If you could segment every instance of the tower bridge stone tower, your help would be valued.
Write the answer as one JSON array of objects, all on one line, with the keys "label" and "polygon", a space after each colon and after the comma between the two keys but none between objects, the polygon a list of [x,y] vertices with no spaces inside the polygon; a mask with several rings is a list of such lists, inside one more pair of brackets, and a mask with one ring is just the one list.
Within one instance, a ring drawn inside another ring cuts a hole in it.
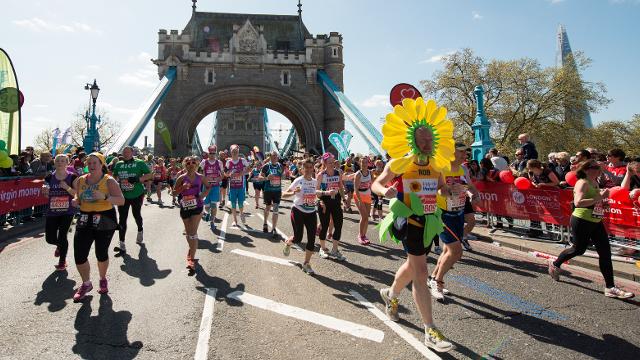
[{"label": "tower bridge stone tower", "polygon": [[[312,36],[302,21],[301,10],[297,16],[218,13],[199,12],[194,9],[191,18],[182,32],[159,30],[158,57],[153,61],[158,67],[159,76],[163,76],[170,67],[176,67],[177,77],[163,101],[155,118],[164,121],[171,133],[175,153],[181,155],[189,153],[194,133],[198,124],[206,115],[221,109],[238,106],[266,107],[279,112],[288,118],[295,128],[303,146],[313,152],[320,152],[320,131],[326,136],[332,132],[339,132],[344,129],[344,118],[332,99],[324,93],[317,81],[317,71],[321,69],[326,71],[341,90],[343,86],[343,55],[342,36],[336,32],[325,35]],[[163,142],[156,133],[156,152],[161,153],[167,152]],[[240,143],[242,130],[238,130],[235,134],[229,134],[228,141]]]},{"label": "tower bridge stone tower", "polygon": [[264,110],[266,109],[252,106],[242,106],[218,110],[216,114],[216,131],[215,142],[220,150],[227,149],[233,144],[239,144],[241,153],[247,154],[252,150],[253,146],[258,146],[260,150],[267,151],[267,143],[264,125]]}]

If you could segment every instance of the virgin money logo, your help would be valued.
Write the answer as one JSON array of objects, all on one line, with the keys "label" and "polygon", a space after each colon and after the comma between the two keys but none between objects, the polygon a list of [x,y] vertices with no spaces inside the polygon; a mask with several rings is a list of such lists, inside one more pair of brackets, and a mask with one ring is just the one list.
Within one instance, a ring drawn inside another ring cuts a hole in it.
[{"label": "virgin money logo", "polygon": [[525,201],[525,195],[518,191],[514,191],[512,194],[512,198],[515,203],[519,205],[523,204]]}]

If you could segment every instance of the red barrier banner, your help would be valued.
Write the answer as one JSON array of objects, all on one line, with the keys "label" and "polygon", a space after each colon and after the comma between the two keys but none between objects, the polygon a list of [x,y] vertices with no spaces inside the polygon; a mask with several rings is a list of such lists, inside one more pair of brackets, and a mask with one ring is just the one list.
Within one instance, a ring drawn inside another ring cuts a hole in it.
[{"label": "red barrier banner", "polygon": [[42,190],[43,180],[39,179],[26,179],[22,178],[22,179],[0,181],[0,214],[5,214],[13,211],[17,211],[39,205],[43,205],[48,203],[48,199],[42,195]]},{"label": "red barrier banner", "polygon": [[[569,226],[570,218],[572,211],[573,193],[572,189],[546,188],[534,188],[526,190],[519,190],[512,184],[479,181],[474,183],[480,192],[480,201],[474,205],[476,211],[489,213],[500,216],[537,221],[565,226]],[[608,199],[608,205],[605,209],[604,223],[609,233],[617,236],[640,239],[640,206]]]}]

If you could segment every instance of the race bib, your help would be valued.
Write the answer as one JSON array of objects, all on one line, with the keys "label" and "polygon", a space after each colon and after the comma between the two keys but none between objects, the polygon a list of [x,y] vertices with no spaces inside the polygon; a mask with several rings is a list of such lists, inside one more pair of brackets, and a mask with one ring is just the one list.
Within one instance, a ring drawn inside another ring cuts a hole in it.
[{"label": "race bib", "polygon": [[242,175],[238,173],[235,173],[231,175],[231,186],[235,188],[241,188],[243,184],[243,182]]},{"label": "race bib", "polygon": [[433,214],[436,210],[436,197],[438,181],[437,179],[429,178],[424,179],[403,179],[403,187],[405,192],[410,193],[415,193],[420,199],[423,205],[423,210],[425,214]]},{"label": "race bib", "polygon": [[316,198],[315,191],[307,193],[303,193],[302,204],[303,207],[310,210],[315,209],[316,202]]},{"label": "race bib", "polygon": [[270,181],[270,186],[273,187],[280,187],[281,185],[281,180],[280,176],[276,176],[274,175]]},{"label": "race bib", "polygon": [[161,177],[161,173],[156,173],[158,172],[154,173],[154,179],[156,180],[160,180],[162,176]]},{"label": "race bib", "polygon": [[134,185],[129,182],[126,180],[122,180],[120,184],[121,190],[125,192],[130,191],[131,191],[134,189]]},{"label": "race bib", "polygon": [[65,196],[60,196],[62,197],[51,197],[50,200],[50,204],[49,206],[51,210],[56,210],[60,211],[69,209],[70,205],[70,201],[69,197]]},{"label": "race bib", "polygon": [[197,200],[195,196],[191,195],[187,196],[184,196],[181,201],[182,207],[184,210],[188,210],[193,209],[197,207]]},{"label": "race bib", "polygon": [[600,201],[595,204],[594,203],[594,207],[592,211],[592,217],[600,219],[604,217],[604,205],[602,201]]}]

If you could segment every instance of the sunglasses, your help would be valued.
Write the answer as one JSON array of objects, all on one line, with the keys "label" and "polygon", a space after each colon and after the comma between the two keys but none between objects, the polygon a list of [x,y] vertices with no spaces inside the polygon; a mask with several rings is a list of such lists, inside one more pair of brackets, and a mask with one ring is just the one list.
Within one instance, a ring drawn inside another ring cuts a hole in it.
[{"label": "sunglasses", "polygon": [[195,161],[188,161],[184,163],[187,165],[194,165],[198,163]]}]

